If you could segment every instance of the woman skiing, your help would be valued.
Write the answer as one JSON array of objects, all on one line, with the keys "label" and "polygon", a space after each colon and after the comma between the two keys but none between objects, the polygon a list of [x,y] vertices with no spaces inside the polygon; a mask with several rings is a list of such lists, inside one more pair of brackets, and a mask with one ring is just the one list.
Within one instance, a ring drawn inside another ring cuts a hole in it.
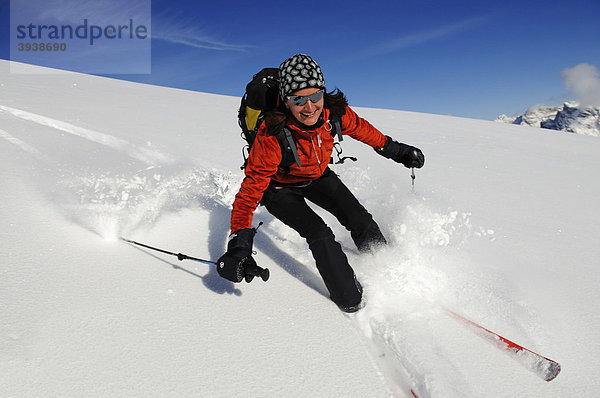
[{"label": "woman skiing", "polygon": [[[231,233],[226,252],[217,262],[217,271],[223,278],[239,283],[256,263],[252,257],[253,239],[257,229],[251,227],[253,214],[259,202],[275,217],[299,233],[307,242],[332,300],[344,312],[354,312],[362,308],[362,288],[340,245],[335,239],[333,232],[305,201],[308,200],[334,215],[349,232],[358,249],[362,252],[386,241],[373,217],[360,203],[334,172],[328,166],[333,149],[334,139],[331,133],[333,116],[341,117],[341,130],[343,134],[373,147],[378,154],[411,168],[424,166],[424,156],[420,149],[399,143],[384,135],[350,108],[343,93],[338,90],[330,93],[325,92],[325,81],[319,65],[309,55],[297,54],[282,62],[279,69],[280,107],[267,114],[249,153],[244,179],[234,201],[231,216]],[[299,163],[284,169],[279,167],[282,160],[282,149],[276,135],[285,127],[290,131],[296,144]]]}]

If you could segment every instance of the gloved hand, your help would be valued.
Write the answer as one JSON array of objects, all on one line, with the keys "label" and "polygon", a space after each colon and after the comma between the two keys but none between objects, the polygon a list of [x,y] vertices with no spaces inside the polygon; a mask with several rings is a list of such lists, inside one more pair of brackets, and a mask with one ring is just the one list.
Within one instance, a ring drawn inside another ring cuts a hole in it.
[{"label": "gloved hand", "polygon": [[385,144],[383,147],[376,147],[375,150],[380,155],[393,160],[398,163],[402,164],[408,168],[419,168],[423,167],[425,160],[424,155],[421,150],[415,147],[394,141],[389,135]]},{"label": "gloved hand", "polygon": [[262,270],[256,263],[252,256],[253,239],[256,232],[256,228],[247,228],[236,231],[231,234],[228,244],[228,248],[226,253],[217,260],[217,271],[220,276],[233,282],[241,282],[245,277],[247,282],[251,281],[255,275],[260,275]]}]

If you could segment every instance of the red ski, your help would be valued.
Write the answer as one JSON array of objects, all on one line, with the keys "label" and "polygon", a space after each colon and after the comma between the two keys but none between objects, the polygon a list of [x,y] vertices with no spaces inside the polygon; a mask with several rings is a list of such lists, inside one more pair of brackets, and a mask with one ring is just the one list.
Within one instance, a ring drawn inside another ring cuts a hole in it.
[{"label": "red ski", "polygon": [[499,348],[512,354],[515,359],[527,368],[546,381],[550,381],[557,377],[561,369],[561,367],[559,363],[534,352],[480,325],[449,309],[442,307],[446,312],[470,327],[478,334],[494,344]]}]

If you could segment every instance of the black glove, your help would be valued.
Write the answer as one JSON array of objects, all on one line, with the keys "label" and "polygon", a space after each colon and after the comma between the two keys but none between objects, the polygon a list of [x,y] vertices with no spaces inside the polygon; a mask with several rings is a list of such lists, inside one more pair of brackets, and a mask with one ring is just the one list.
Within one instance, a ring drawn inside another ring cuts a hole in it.
[{"label": "black glove", "polygon": [[398,163],[402,164],[408,168],[419,168],[423,167],[425,160],[424,155],[421,150],[415,147],[394,141],[389,135],[385,144],[383,147],[376,147],[375,150],[380,155],[393,160]]},{"label": "black glove", "polygon": [[265,281],[264,270],[258,266],[252,256],[253,239],[256,232],[256,228],[247,228],[236,231],[232,234],[228,243],[228,248],[226,253],[217,260],[217,270],[220,276],[233,282],[240,282],[245,278],[248,283],[253,279],[255,275],[261,275]]}]

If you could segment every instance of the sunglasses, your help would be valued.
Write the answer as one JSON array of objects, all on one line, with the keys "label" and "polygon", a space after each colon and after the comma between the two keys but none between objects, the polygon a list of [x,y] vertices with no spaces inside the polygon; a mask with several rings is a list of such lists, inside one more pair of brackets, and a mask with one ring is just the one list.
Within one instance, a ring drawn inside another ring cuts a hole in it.
[{"label": "sunglasses", "polygon": [[302,106],[306,104],[308,100],[309,100],[314,103],[318,102],[322,99],[324,94],[324,90],[322,89],[312,94],[304,96],[296,95],[286,96],[287,100],[291,101],[294,105],[298,106]]}]

